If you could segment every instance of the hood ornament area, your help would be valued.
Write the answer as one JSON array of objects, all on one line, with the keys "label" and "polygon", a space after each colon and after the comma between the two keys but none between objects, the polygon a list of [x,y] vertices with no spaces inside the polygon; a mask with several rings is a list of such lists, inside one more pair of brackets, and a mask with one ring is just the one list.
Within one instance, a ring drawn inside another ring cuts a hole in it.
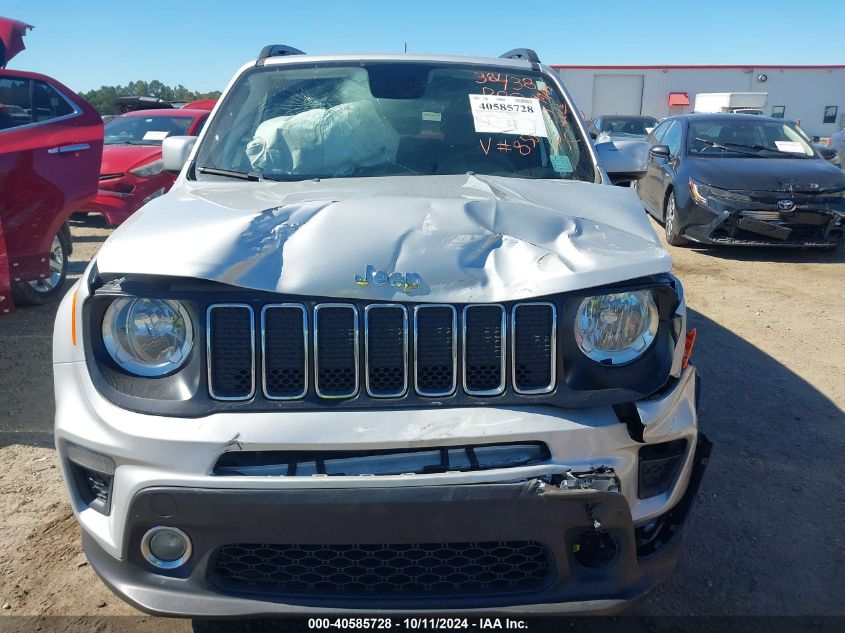
[{"label": "hood ornament area", "polygon": [[793,200],[787,199],[782,199],[777,201],[777,205],[780,210],[786,212],[790,212],[795,210],[796,204]]},{"label": "hood ornament area", "polygon": [[365,269],[364,275],[354,274],[355,283],[360,286],[366,286],[371,283],[377,286],[391,286],[406,293],[408,293],[422,285],[422,277],[416,272],[409,273],[393,272],[389,273],[385,271],[378,270],[372,265],[368,264]]}]

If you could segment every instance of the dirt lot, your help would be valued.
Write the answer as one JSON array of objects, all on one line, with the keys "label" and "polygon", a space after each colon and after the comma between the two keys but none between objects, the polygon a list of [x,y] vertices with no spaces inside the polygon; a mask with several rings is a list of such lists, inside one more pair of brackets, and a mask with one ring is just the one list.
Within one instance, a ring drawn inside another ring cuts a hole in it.
[{"label": "dirt lot", "polygon": [[[701,425],[716,446],[687,535],[687,552],[676,574],[631,611],[636,614],[683,615],[845,615],[845,487],[841,474],[845,452],[845,345],[845,247],[834,253],[765,251],[672,249],[676,273],[685,283],[693,324],[699,329],[695,359],[703,379]],[[107,615],[139,615],[100,584],[81,551],[78,531],[65,497],[52,447],[51,335],[55,306],[22,309],[0,321],[0,615],[92,615],[100,619],[96,630],[122,628]],[[75,242],[72,275],[75,279],[109,232],[95,217],[72,227]],[[190,630],[188,621],[131,620],[132,625],[151,630]]]}]

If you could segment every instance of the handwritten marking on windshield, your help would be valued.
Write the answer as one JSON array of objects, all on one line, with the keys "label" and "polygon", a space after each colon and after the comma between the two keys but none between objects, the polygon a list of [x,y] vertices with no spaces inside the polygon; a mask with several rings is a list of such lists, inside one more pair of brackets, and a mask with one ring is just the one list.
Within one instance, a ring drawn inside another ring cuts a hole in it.
[{"label": "handwritten marking on windshield", "polygon": [[[505,139],[497,140],[495,147],[498,151],[506,154],[512,151],[516,151],[522,156],[529,156],[539,144],[539,138],[534,136],[524,135],[512,141]],[[493,146],[493,138],[489,136],[486,140],[486,146],[484,139],[479,139],[481,149],[485,156],[488,156]]]}]

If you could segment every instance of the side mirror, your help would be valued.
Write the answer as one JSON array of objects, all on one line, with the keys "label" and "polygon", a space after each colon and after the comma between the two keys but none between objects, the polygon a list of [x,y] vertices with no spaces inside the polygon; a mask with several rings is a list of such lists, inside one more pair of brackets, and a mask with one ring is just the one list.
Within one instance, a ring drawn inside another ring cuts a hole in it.
[{"label": "side mirror", "polygon": [[671,153],[670,148],[666,145],[654,145],[649,150],[649,155],[656,157],[661,157],[667,159],[669,158]]},{"label": "side mirror", "polygon": [[828,161],[832,161],[836,158],[837,154],[836,150],[830,147],[826,146],[816,145],[815,147],[822,158]]},{"label": "side mirror", "polygon": [[172,136],[164,139],[162,145],[162,156],[165,170],[171,172],[180,172],[185,164],[197,140],[197,136]]},{"label": "side mirror", "polygon": [[622,140],[602,142],[594,145],[600,165],[604,168],[613,184],[626,184],[644,177],[647,169],[648,142],[632,139],[630,140]]},{"label": "side mirror", "polygon": [[589,133],[590,137],[594,140],[597,139],[598,134],[594,131],[589,131]]}]

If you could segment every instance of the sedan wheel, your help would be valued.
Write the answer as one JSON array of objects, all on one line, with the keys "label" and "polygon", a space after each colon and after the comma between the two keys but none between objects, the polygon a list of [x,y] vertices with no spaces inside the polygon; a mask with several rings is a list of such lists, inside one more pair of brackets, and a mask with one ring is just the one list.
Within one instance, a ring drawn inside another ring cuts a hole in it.
[{"label": "sedan wheel", "polygon": [[55,289],[61,283],[65,269],[65,256],[61,242],[58,235],[53,238],[50,255],[49,264],[49,271],[47,277],[34,281],[28,282],[31,287],[40,293],[47,293]]},{"label": "sedan wheel", "polygon": [[682,246],[687,244],[687,240],[679,233],[678,229],[677,210],[674,193],[671,193],[667,200],[664,217],[664,224],[666,240],[671,246]]},{"label": "sedan wheel", "polygon": [[13,300],[20,305],[40,305],[50,302],[60,294],[67,274],[70,251],[70,240],[68,232],[62,229],[53,239],[49,256],[49,267],[45,277],[34,281],[12,283]]}]

